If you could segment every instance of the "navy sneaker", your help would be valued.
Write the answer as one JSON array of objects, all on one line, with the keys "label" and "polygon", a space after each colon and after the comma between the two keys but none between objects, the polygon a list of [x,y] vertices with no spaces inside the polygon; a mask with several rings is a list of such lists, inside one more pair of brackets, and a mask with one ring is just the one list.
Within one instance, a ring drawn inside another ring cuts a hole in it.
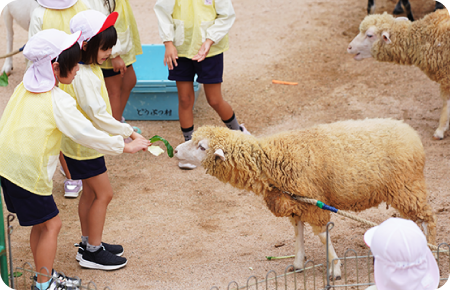
[{"label": "navy sneaker", "polygon": [[[123,247],[120,245],[109,244],[107,243],[102,242],[102,246],[108,251],[117,256],[122,256],[122,255],[124,251]],[[79,244],[74,244],[75,247],[78,247],[78,251],[76,255],[76,259],[79,263],[80,262],[84,252],[86,249],[86,245],[84,245],[80,242]]]},{"label": "navy sneaker", "polygon": [[107,270],[115,270],[124,267],[127,263],[127,259],[116,255],[106,250],[103,245],[95,252],[90,252],[85,250],[79,263],[83,267],[92,269]]}]

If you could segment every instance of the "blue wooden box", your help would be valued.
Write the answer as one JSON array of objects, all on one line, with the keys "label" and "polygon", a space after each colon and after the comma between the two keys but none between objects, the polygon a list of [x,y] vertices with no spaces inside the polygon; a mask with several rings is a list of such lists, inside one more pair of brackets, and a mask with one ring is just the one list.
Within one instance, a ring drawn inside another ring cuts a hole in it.
[{"label": "blue wooden box", "polygon": [[[168,80],[168,67],[163,64],[165,49],[164,45],[160,44],[142,45],[143,54],[136,56],[136,61],[133,65],[137,78],[137,82],[131,93],[123,114],[125,120],[179,120],[178,111],[178,96],[176,82]],[[200,86],[198,82],[194,81],[194,88],[196,99],[198,96]]]}]

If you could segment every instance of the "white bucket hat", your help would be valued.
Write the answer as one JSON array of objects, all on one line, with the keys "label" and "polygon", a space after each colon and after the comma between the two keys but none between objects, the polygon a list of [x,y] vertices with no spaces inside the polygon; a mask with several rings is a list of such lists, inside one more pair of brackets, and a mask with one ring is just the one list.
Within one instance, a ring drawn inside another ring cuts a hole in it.
[{"label": "white bucket hat", "polygon": [[428,248],[426,239],[424,235],[417,225],[412,221],[399,218],[390,218],[378,226],[372,228],[367,231],[364,236],[365,243],[370,247],[375,258],[374,275],[376,286],[378,290],[436,290],[440,279],[438,265],[430,249]]},{"label": "white bucket hat", "polygon": [[29,39],[24,48],[23,53],[26,58],[33,62],[33,63],[25,73],[23,81],[25,87],[28,91],[36,93],[41,93],[50,91],[55,85],[55,79],[51,61],[60,55],[62,51],[67,49],[77,42],[81,34],[80,31],[70,35],[62,31],[54,29],[48,29],[39,32]]},{"label": "white bucket hat", "polygon": [[95,10],[88,10],[77,13],[70,21],[70,28],[72,32],[77,31],[81,31],[82,33],[80,38],[78,41],[82,47],[82,41],[89,41],[93,37],[108,28],[114,25],[117,19],[119,14],[117,12],[113,12],[107,16],[100,12]]},{"label": "white bucket hat", "polygon": [[60,10],[69,8],[73,6],[78,0],[37,0],[38,3],[45,8]]}]

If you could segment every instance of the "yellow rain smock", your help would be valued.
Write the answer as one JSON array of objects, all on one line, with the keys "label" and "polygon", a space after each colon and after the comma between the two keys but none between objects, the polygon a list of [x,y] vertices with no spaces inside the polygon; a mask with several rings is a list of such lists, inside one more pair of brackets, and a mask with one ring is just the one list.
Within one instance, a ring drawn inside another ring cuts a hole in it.
[{"label": "yellow rain smock", "polygon": [[[119,15],[114,27],[115,27],[118,35],[118,39],[117,46],[121,46],[118,49],[114,48],[110,58],[114,58],[120,55],[120,56],[124,61],[127,66],[130,65],[136,61],[136,55],[139,55],[143,53],[138,29],[135,18],[128,0],[115,0],[115,10]],[[103,1],[93,0],[87,0],[91,8],[107,15],[111,14],[108,8]],[[107,59],[100,67],[104,69],[113,69],[113,67],[110,59]],[[112,8],[113,6],[113,1],[109,0]]]},{"label": "yellow rain smock", "polygon": [[93,148],[105,154],[117,155],[123,153],[124,143],[122,136],[111,136],[95,128],[90,121],[84,118],[80,111],[76,107],[76,103],[72,97],[57,87],[46,93],[34,93],[27,91],[21,82],[16,88],[7,105],[0,120],[0,175],[20,187],[35,194],[47,196],[52,194],[53,183],[52,179],[58,164],[62,133],[79,143]]},{"label": "yellow rain smock", "polygon": [[197,54],[202,45],[208,38],[215,42],[211,47],[207,57],[217,55],[229,49],[228,34],[235,20],[235,13],[232,4],[230,0],[158,0],[155,5],[154,9],[158,20],[159,33],[163,42],[172,41],[176,48],[179,56],[191,59]]},{"label": "yellow rain smock", "polygon": [[[99,129],[114,135],[119,135],[125,138],[129,137],[133,132],[133,128],[128,124],[120,122],[113,118],[109,99],[102,72],[100,66],[95,64],[79,64],[79,70],[71,85],[66,85],[60,84],[60,88],[72,96],[76,101],[78,110]],[[89,160],[104,156],[97,151],[81,145],[71,140],[69,137],[62,136],[61,151],[68,157],[78,160]]]},{"label": "yellow rain smock", "polygon": [[76,4],[75,4],[69,8],[61,10],[52,9],[48,9],[41,6],[37,7],[33,12],[31,17],[29,30],[28,37],[29,39],[38,32],[43,30],[52,28],[56,29],[61,30],[71,35],[70,26],[70,21],[73,16],[82,11],[88,10],[89,6],[85,4],[82,0],[78,0]]}]

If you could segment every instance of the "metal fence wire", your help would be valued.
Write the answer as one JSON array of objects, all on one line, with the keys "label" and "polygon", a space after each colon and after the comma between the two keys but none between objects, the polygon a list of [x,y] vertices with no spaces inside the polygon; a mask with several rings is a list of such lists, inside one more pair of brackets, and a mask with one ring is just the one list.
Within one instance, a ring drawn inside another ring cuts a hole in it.
[{"label": "metal fence wire", "polygon": [[[288,265],[285,269],[283,274],[279,275],[273,270],[268,271],[264,279],[258,281],[257,276],[250,276],[244,285],[240,285],[235,281],[230,282],[226,288],[220,288],[216,286],[211,287],[210,290],[217,290],[221,289],[234,290],[243,289],[250,290],[267,290],[271,289],[278,290],[295,290],[299,289],[306,290],[352,289],[363,290],[374,284],[374,270],[373,266],[374,262],[373,257],[370,250],[360,255],[354,249],[348,249],[342,258],[335,259],[330,263],[341,262],[341,280],[335,280],[329,278],[335,275],[332,271],[330,276],[328,276],[330,266],[316,263],[310,259],[305,263],[304,268],[293,271],[294,265]],[[438,247],[438,251],[433,251],[440,271],[440,280],[439,287],[443,285],[448,280],[450,265],[450,246],[446,243],[441,243]],[[327,236],[329,229],[329,225],[333,224],[331,221],[327,226]],[[328,258],[328,246],[326,255]]]},{"label": "metal fence wire", "polygon": [[[8,214],[7,219],[7,236],[9,252],[9,265],[10,271],[9,278],[10,284],[9,286],[13,289],[23,289],[25,290],[34,289],[34,280],[37,275],[46,276],[44,277],[52,278],[51,273],[48,269],[41,270],[39,274],[33,267],[29,262],[24,263],[22,267],[13,268],[13,262],[11,246],[11,236],[13,232],[13,227],[10,223],[15,219],[15,215],[11,214]],[[61,290],[72,290],[76,289],[83,290],[112,290],[109,286],[102,288],[97,288],[96,284],[92,281],[86,282],[78,277],[74,277],[77,281],[78,286],[73,288],[73,285],[61,285],[56,289]],[[64,273],[57,273],[65,278]],[[46,274],[41,273],[44,271]]]}]

